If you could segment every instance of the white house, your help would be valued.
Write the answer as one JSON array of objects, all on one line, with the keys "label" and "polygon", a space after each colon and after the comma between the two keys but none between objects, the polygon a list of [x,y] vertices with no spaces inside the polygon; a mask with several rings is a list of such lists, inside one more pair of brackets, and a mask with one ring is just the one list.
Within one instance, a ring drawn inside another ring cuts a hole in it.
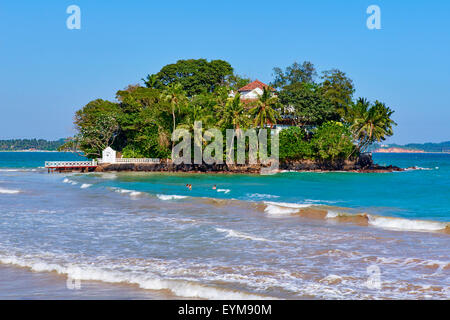
[{"label": "white house", "polygon": [[[256,100],[263,94],[264,88],[268,88],[273,94],[277,91],[273,88],[262,82],[258,80],[256,80],[239,89],[238,90],[238,91],[241,95],[241,100]],[[231,95],[234,96],[234,94],[232,91]]]}]

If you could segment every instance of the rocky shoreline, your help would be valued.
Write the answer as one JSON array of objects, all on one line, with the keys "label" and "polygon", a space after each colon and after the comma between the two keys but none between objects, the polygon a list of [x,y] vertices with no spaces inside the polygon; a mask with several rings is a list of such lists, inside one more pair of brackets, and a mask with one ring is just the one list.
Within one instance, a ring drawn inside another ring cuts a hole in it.
[{"label": "rocky shoreline", "polygon": [[[259,164],[255,165],[237,165],[217,164],[210,165],[206,164],[184,164],[176,165],[168,161],[162,161],[159,163],[139,163],[99,164],[95,171],[98,172],[108,172],[112,171],[121,172],[163,172],[196,173],[214,173],[237,174],[257,174],[261,173],[261,169],[269,168]],[[334,172],[338,171],[368,173],[385,173],[406,170],[395,166],[381,166],[373,163],[371,155],[365,155],[356,160],[347,160],[331,162],[323,162],[307,160],[295,161],[287,161],[280,163],[279,168],[271,173],[290,171],[307,172]]]}]

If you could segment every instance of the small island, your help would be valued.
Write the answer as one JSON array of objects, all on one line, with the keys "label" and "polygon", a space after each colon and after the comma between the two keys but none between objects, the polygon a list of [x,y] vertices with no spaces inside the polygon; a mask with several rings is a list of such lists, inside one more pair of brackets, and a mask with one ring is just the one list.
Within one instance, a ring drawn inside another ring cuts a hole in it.
[{"label": "small island", "polygon": [[[177,141],[173,139],[173,133],[180,128],[193,133],[195,123],[201,121],[204,133],[212,127],[223,132],[230,130],[265,129],[269,131],[269,146],[275,134],[279,137],[279,170],[312,171],[333,171],[340,170],[360,172],[388,172],[402,169],[390,166],[382,167],[374,164],[368,151],[373,143],[380,142],[393,135],[393,128],[396,124],[392,119],[393,110],[380,101],[371,102],[364,98],[354,99],[354,82],[342,71],[335,69],[319,72],[311,62],[295,63],[283,69],[273,68],[274,80],[269,84],[239,76],[228,62],[221,60],[189,59],[166,65],[157,73],[148,75],[143,81],[143,85],[135,84],[117,92],[116,101],[96,100],[89,102],[75,114],[75,127],[78,133],[63,144],[58,150],[80,152],[89,159],[96,159],[102,157],[102,151],[109,147],[117,151],[120,159],[158,159],[157,163],[143,163],[139,161],[130,161],[126,163],[100,164],[96,171],[158,171],[249,173],[259,172],[263,164],[186,164],[176,165],[172,163],[172,150]],[[202,138],[201,145],[205,149],[209,141]]]}]

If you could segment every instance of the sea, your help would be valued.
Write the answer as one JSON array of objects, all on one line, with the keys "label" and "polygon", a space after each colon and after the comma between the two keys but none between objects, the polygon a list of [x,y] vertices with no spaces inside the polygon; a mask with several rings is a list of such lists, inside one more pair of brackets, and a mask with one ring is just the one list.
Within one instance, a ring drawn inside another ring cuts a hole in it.
[{"label": "sea", "polygon": [[374,154],[375,163],[410,168],[406,171],[387,173],[315,172],[283,172],[272,175],[144,173],[48,173],[44,166],[44,161],[83,160],[80,156],[69,153],[45,152],[0,152],[0,299],[450,299],[450,154]]}]

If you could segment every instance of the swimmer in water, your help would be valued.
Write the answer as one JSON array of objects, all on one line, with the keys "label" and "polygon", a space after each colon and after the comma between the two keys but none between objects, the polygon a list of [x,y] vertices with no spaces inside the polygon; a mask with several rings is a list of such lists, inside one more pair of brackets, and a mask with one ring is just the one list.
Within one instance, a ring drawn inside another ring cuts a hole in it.
[{"label": "swimmer in water", "polygon": [[212,188],[214,190],[218,189],[217,188],[215,184]]}]

